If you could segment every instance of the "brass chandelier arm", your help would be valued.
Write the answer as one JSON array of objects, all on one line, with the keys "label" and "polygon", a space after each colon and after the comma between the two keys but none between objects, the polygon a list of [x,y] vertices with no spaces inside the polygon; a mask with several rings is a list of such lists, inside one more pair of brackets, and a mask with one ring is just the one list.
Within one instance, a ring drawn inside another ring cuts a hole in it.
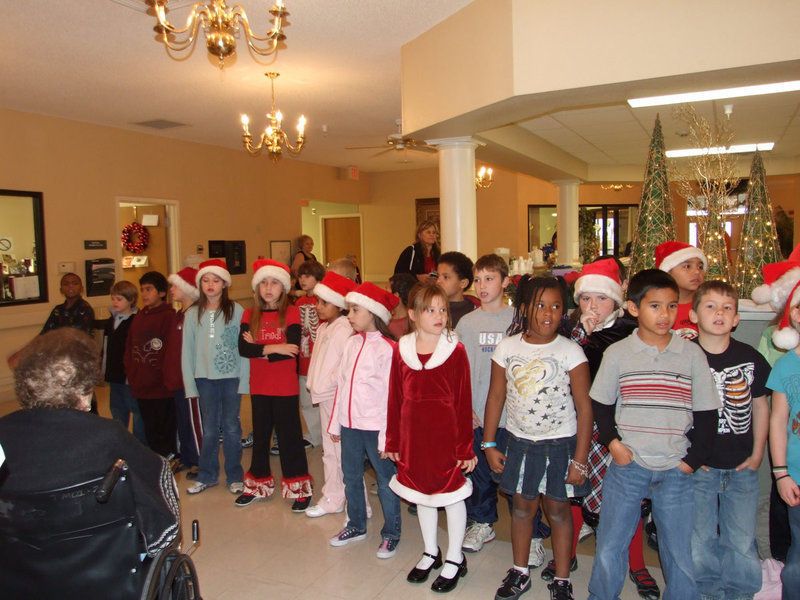
[{"label": "brass chandelier arm", "polygon": [[188,38],[184,41],[180,43],[184,49],[193,43],[200,25],[211,21],[213,17],[208,7],[199,3],[194,5],[191,14],[187,17],[186,26],[182,29],[178,29],[167,20],[165,6],[164,2],[155,2],[154,7],[159,25],[162,30],[161,33],[166,36],[168,34],[181,35],[191,30],[191,32]]}]

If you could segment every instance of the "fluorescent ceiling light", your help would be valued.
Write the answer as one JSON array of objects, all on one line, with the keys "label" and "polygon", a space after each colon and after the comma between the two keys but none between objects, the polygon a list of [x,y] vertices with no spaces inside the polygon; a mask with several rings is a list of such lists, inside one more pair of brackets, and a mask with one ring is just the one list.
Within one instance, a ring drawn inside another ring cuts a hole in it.
[{"label": "fluorescent ceiling light", "polygon": [[789,81],[778,83],[713,90],[631,99],[627,100],[628,104],[633,108],[685,103],[760,95],[796,91],[800,91],[800,81]]},{"label": "fluorescent ceiling light", "polygon": [[675,158],[695,156],[710,154],[745,153],[758,151],[768,151],[772,150],[774,146],[774,142],[768,142],[764,143],[752,144],[733,145],[727,148],[723,147],[685,149],[677,150],[667,150],[665,155],[669,158]]}]

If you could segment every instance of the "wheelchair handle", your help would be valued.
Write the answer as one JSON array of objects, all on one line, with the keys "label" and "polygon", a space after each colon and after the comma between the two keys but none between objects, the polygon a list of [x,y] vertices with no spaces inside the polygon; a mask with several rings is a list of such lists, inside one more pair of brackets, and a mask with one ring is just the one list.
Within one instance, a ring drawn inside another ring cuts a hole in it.
[{"label": "wheelchair handle", "polygon": [[185,553],[187,556],[191,556],[197,548],[199,541],[200,534],[199,533],[199,521],[196,519],[192,521],[192,544],[186,549]]},{"label": "wheelchair handle", "polygon": [[95,493],[96,502],[103,504],[108,502],[115,487],[121,476],[126,476],[128,469],[128,464],[122,459],[117,459],[109,471],[103,479],[99,487]]}]

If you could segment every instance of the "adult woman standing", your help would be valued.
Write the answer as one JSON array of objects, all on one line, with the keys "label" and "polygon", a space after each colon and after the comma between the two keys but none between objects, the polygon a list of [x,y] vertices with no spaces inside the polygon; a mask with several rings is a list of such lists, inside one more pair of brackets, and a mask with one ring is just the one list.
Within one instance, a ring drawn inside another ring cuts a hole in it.
[{"label": "adult woman standing", "polygon": [[407,247],[401,254],[395,266],[394,273],[409,273],[416,276],[421,282],[428,279],[430,273],[435,271],[438,260],[441,253],[438,242],[439,232],[437,224],[430,220],[426,220],[419,224],[416,231],[416,240],[414,244]]},{"label": "adult woman standing", "polygon": [[310,236],[303,234],[298,238],[297,242],[298,250],[291,265],[291,269],[292,275],[296,276],[297,270],[301,264],[309,260],[316,260],[315,256],[312,252],[314,245],[314,240]]}]

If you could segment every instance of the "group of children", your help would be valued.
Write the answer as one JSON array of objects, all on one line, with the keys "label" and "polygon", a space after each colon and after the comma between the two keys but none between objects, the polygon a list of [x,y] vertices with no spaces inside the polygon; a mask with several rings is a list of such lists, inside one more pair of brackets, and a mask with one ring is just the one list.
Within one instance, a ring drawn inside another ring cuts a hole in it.
[{"label": "group of children", "polygon": [[[220,435],[228,487],[240,508],[270,496],[276,488],[268,457],[273,430],[280,440],[281,495],[294,499],[293,510],[314,518],[346,511],[345,527],[328,541],[334,548],[365,539],[370,509],[364,482],[365,456],[374,469],[384,521],[377,557],[394,557],[401,535],[400,498],[416,506],[424,548],[407,581],[420,584],[441,568],[430,589],[448,593],[468,571],[465,550],[475,552],[496,536],[498,488],[510,498],[513,564],[496,593],[496,600],[516,599],[531,587],[531,570],[543,564],[541,508],[549,521],[554,559],[542,573],[554,600],[574,598],[569,573],[577,568],[575,548],[582,523],[596,527],[597,546],[589,584],[590,599],[618,599],[627,573],[643,599],[658,600],[661,592],[644,565],[641,534],[643,502],[651,501],[666,584],[664,599],[751,598],[761,588],[761,569],[754,542],[759,469],[768,435],[777,490],[788,506],[791,531],[800,540],[800,420],[797,351],[787,352],[772,369],[760,353],[730,336],[739,321],[738,294],[727,282],[702,282],[707,258],[688,243],[669,242],[656,249],[656,269],[641,270],[628,281],[616,258],[587,264],[574,282],[575,313],[568,315],[568,288],[562,279],[523,276],[511,308],[503,298],[509,282],[507,264],[497,255],[482,256],[474,265],[465,255],[450,251],[439,256],[437,280],[419,282],[396,274],[385,289],[305,262],[297,278],[307,297],[290,303],[291,275],[287,266],[264,258],[253,263],[253,307],[245,310],[227,296],[231,278],[223,261],[211,260],[171,276],[173,299],[184,306],[178,315],[164,302],[167,280],[152,272],[140,280],[143,307],[135,317],[136,289],[119,282],[112,291],[112,318],[106,324],[107,362],[119,354],[117,337],[127,330],[122,373],[108,368],[114,418],[133,418],[136,435],[164,456],[175,452],[175,412],[184,462],[184,437],[192,437],[188,423],[203,422],[196,480],[187,491],[194,495],[218,483]],[[800,333],[800,251],[788,261],[765,269],[765,284],[754,298],[783,312],[773,337],[777,347],[797,350]],[[298,405],[314,443],[322,441],[324,485],[314,506]],[[243,473],[239,409],[242,392],[252,396],[253,448],[250,469]],[[800,594],[800,543],[792,543],[783,573],[784,599]],[[444,554],[437,541],[438,508],[445,509],[449,540]],[[474,283],[475,301],[465,299],[463,292]],[[119,391],[126,375],[131,395]]]}]

